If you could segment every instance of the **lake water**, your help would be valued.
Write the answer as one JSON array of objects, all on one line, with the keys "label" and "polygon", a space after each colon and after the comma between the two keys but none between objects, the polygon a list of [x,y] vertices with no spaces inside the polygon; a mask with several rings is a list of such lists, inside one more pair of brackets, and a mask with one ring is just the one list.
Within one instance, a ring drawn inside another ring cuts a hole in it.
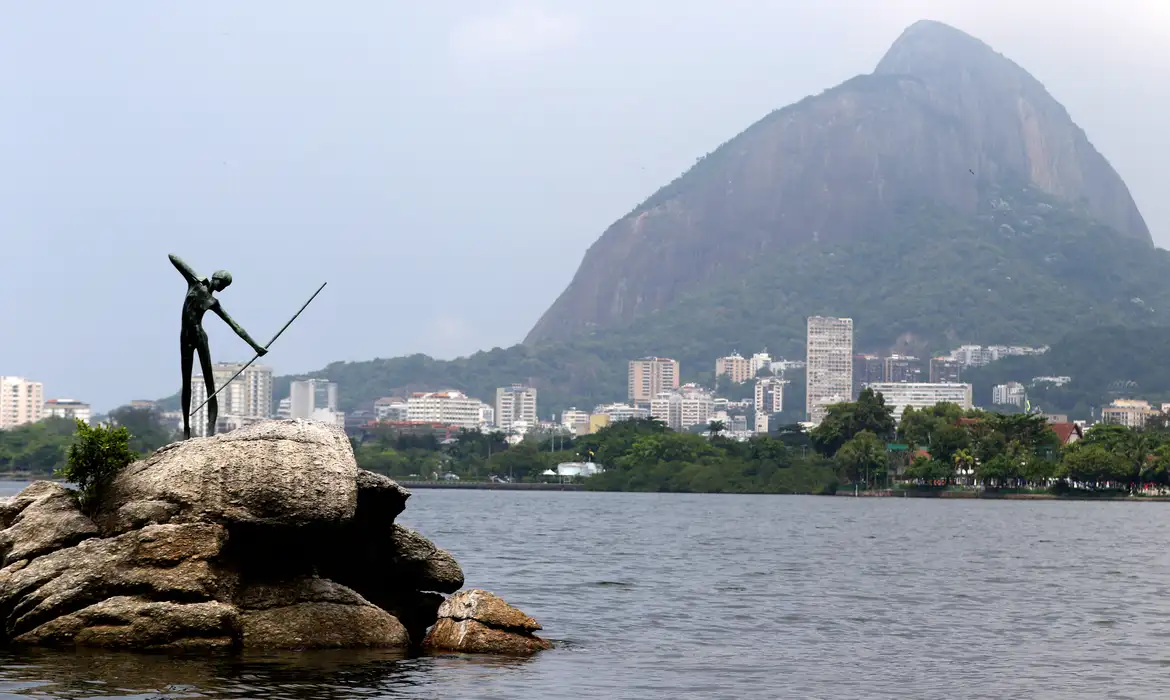
[{"label": "lake water", "polygon": [[42,652],[0,655],[0,697],[97,698],[624,698],[1161,698],[1170,666],[1170,560],[1165,543],[1170,527],[1170,504],[961,501],[906,499],[436,490],[418,489],[401,520],[453,552],[465,570],[468,586],[491,590],[539,620],[558,648],[525,660],[453,656],[404,660],[385,653],[340,652],[175,660],[163,656]]}]

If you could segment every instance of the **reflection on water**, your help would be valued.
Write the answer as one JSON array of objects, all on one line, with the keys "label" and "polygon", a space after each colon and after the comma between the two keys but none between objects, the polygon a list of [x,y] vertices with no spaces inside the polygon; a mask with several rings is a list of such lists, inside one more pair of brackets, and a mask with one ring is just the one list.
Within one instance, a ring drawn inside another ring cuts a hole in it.
[{"label": "reflection on water", "polygon": [[456,655],[412,658],[390,651],[321,651],[199,655],[134,654],[89,650],[74,652],[39,650],[0,653],[0,693],[25,697],[82,698],[262,698],[269,700],[396,696],[414,686],[433,686],[445,673],[458,677],[461,682],[474,684],[495,674],[511,672],[532,661],[527,659]]}]

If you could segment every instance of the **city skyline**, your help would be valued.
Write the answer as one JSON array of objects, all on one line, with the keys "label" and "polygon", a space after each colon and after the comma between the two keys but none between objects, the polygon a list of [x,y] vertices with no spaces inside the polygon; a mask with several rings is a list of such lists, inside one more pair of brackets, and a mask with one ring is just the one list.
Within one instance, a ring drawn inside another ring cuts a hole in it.
[{"label": "city skyline", "polygon": [[[318,371],[330,363],[423,353],[447,359],[518,342],[569,280],[587,248],[614,221],[720,144],[769,112],[867,71],[903,28],[924,17],[953,23],[1028,67],[1065,106],[1127,182],[1159,245],[1170,245],[1170,204],[1162,196],[1170,140],[1158,117],[1170,103],[1170,85],[1165,81],[1167,16],[1150,4],[1092,5],[1064,13],[1021,3],[903,2],[879,7],[836,0],[814,3],[742,3],[730,14],[718,3],[692,3],[666,24],[652,6],[605,1],[528,2],[536,16],[513,12],[511,3],[352,3],[346,13],[288,11],[286,3],[259,0],[250,3],[82,4],[64,14],[39,3],[14,4],[0,29],[0,58],[23,69],[4,78],[8,107],[0,117],[8,170],[0,193],[9,257],[22,263],[1,276],[1,326],[43,336],[68,327],[87,347],[22,340],[0,347],[0,371],[41,380],[50,394],[85,398],[100,413],[135,398],[168,396],[176,390],[178,315],[182,292],[165,256],[176,251],[201,272],[227,267],[237,278],[223,302],[251,333],[268,337],[321,280],[331,285],[267,358],[290,375]],[[397,312],[406,334],[361,322],[383,312],[386,265],[404,289],[428,290],[429,303]],[[207,324],[215,359],[237,360],[246,349],[225,329]],[[77,290],[120,303],[79,313]],[[494,279],[494,294],[482,294],[484,269],[526,270]],[[105,377],[129,356],[139,367],[116,384]],[[444,241],[445,254],[437,256],[418,241]],[[700,60],[693,52],[695,35],[710,48]],[[434,216],[438,202],[460,202]]]}]

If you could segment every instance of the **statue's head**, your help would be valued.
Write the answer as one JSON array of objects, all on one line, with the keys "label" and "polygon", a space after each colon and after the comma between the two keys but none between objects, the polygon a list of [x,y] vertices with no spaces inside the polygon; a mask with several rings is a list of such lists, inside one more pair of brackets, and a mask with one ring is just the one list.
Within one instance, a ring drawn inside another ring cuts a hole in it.
[{"label": "statue's head", "polygon": [[214,291],[221,291],[231,284],[232,280],[231,274],[225,270],[220,270],[213,273],[211,280],[211,286]]}]

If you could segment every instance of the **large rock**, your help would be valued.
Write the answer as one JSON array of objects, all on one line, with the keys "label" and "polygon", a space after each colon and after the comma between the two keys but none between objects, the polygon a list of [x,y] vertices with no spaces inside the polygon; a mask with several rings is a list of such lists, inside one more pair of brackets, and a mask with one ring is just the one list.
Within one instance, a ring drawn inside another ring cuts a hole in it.
[{"label": "large rock", "polygon": [[47,481],[38,481],[25,488],[19,495],[0,506],[0,523],[4,528],[0,533],[0,566],[5,566],[23,559],[28,559],[69,546],[98,535],[98,528],[92,520],[80,512],[76,494],[60,484]]},{"label": "large rock", "polygon": [[410,640],[406,629],[394,616],[375,606],[350,589],[326,579],[309,577],[277,584],[255,584],[244,589],[237,602],[242,610],[243,642],[246,647],[300,649],[350,647],[371,647],[404,648],[409,646]]},{"label": "large rock", "polygon": [[[249,523],[293,526],[315,523],[341,523],[353,517],[357,503],[357,467],[348,438],[338,426],[298,420],[265,421],[224,434],[172,443],[120,473],[112,484],[102,510],[120,515],[135,502],[166,502],[179,507],[170,520],[209,520],[227,523]],[[133,516],[117,518],[117,527],[133,527]]]},{"label": "large rock", "polygon": [[172,444],[124,470],[103,491],[91,518],[81,511],[75,492],[53,482],[38,482],[0,504],[0,641],[37,645],[179,650],[219,648],[418,648],[439,616],[442,594],[460,589],[464,574],[453,557],[420,534],[394,523],[411,494],[389,478],[358,469],[348,439],[337,427],[301,421],[269,421],[226,434]]},{"label": "large rock", "polygon": [[465,581],[461,567],[450,553],[438,547],[414,530],[395,524],[390,539],[391,562],[412,587],[419,590],[451,593],[459,590]]},{"label": "large rock", "polygon": [[161,602],[133,596],[115,596],[52,620],[15,638],[17,643],[57,646],[84,646],[122,649],[173,650],[223,649],[233,648],[239,623],[236,609],[228,605],[213,601],[191,603]]},{"label": "large rock", "polygon": [[438,611],[439,618],[428,634],[423,645],[427,650],[463,652],[525,655],[552,648],[552,643],[532,633],[543,628],[535,620],[491,593],[480,589],[472,589],[454,594],[441,605]]},{"label": "large rock", "polygon": [[[77,545],[32,559],[19,561],[0,570],[0,622],[8,639],[34,643],[61,643],[64,638],[62,629],[81,630],[95,618],[84,615],[62,627],[53,621],[114,597],[142,596],[151,601],[202,602],[230,596],[235,584],[229,571],[220,570],[212,561],[222,550],[227,534],[222,526],[210,522],[151,526],[112,538],[90,538]],[[161,641],[153,630],[150,639],[141,645],[152,647],[171,643],[182,644],[182,638]],[[174,623],[170,628],[180,635],[185,627]],[[235,633],[225,627],[220,632],[229,639]],[[193,626],[204,630],[202,622]]]}]

